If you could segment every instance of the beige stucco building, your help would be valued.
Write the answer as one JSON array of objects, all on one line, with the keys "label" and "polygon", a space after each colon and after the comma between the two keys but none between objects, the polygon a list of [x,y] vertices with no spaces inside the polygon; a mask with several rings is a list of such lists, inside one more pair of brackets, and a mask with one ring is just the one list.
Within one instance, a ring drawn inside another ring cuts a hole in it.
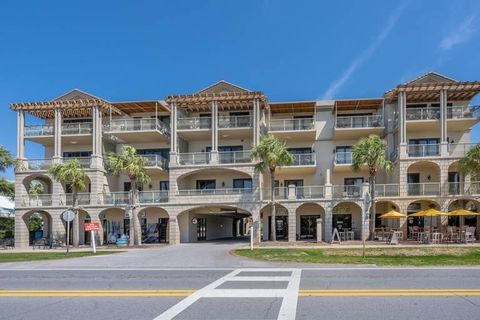
[{"label": "beige stucco building", "polygon": [[[126,176],[112,177],[105,172],[103,157],[108,152],[120,152],[124,145],[134,146],[147,160],[151,182],[141,188],[133,219],[137,219],[135,237],[137,243],[168,242],[172,244],[241,236],[246,234],[251,220],[257,240],[268,240],[270,212],[270,177],[255,171],[250,152],[264,134],[272,134],[284,141],[295,157],[294,165],[278,168],[275,181],[277,204],[276,232],[278,238],[290,241],[316,239],[317,218],[322,218],[322,237],[324,241],[331,241],[333,227],[351,229],[356,240],[368,234],[368,224],[362,223],[363,192],[367,190],[368,172],[364,168],[355,173],[351,167],[351,147],[362,137],[375,133],[388,141],[388,158],[394,162],[395,168],[390,174],[381,173],[377,179],[376,194],[378,215],[393,209],[403,212],[412,212],[431,207],[446,210],[459,207],[480,210],[478,185],[459,173],[457,162],[471,147],[470,130],[479,120],[470,100],[480,91],[480,83],[459,81],[434,73],[430,73],[400,85],[375,98],[277,102],[269,101],[263,92],[250,90],[222,81],[193,94],[169,96],[162,100],[111,102],[76,89],[52,101],[12,104],[11,109],[18,113],[18,132],[16,180],[16,247],[26,247],[39,237],[54,241],[65,238],[66,226],[60,215],[72,204],[69,188],[53,180],[47,172],[49,165],[73,158],[79,159],[88,174],[88,189],[80,195],[79,225],[73,225],[73,243],[89,243],[89,235],[83,232],[83,223],[88,220],[101,222],[99,240],[103,243],[113,242],[128,232],[130,220],[124,217],[130,186]],[[25,141],[43,146],[44,154],[40,160],[25,157]],[[378,220],[377,225],[394,224],[406,231],[410,225],[423,223],[416,219],[411,218],[392,222]],[[43,218],[43,231],[33,235],[28,229],[28,223],[33,215]],[[29,195],[31,181],[44,185],[43,195]],[[441,218],[435,224],[459,223]],[[477,224],[476,220],[469,219],[460,223]]]}]

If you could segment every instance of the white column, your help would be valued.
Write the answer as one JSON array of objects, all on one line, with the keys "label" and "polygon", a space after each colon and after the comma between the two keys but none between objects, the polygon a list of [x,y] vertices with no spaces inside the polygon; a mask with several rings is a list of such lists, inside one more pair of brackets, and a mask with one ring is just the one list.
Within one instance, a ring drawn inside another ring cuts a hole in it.
[{"label": "white column", "polygon": [[211,112],[212,129],[211,130],[212,136],[211,134],[212,140],[211,144],[212,144],[210,163],[218,163],[218,106],[217,101],[212,101]]},{"label": "white column", "polygon": [[62,148],[61,144],[62,134],[62,118],[61,111],[58,107],[54,111],[54,152],[53,161],[57,163],[61,162],[62,156]]},{"label": "white column", "polygon": [[252,143],[254,148],[257,144],[257,128],[259,120],[258,121],[257,106],[256,101],[258,100],[256,99],[253,100],[252,117],[253,140]]},{"label": "white column", "polygon": [[406,122],[406,94],[404,91],[400,91],[398,95],[398,101],[399,123],[400,144],[399,153],[400,158],[405,158],[407,157],[407,153]]},{"label": "white column", "polygon": [[440,123],[441,121],[440,130],[440,153],[442,157],[446,156],[448,155],[447,130],[447,91],[445,90],[441,90],[440,93]]},{"label": "white column", "polygon": [[177,149],[178,151],[177,144],[178,140],[177,139],[177,107],[176,103],[172,103],[170,104],[171,114],[170,133],[171,137],[170,150],[170,164],[174,165],[178,164],[177,157]]},{"label": "white column", "polygon": [[92,109],[92,151],[91,168],[102,168],[102,155],[103,151],[102,140],[102,125],[101,112],[99,106],[94,106]]},{"label": "white column", "polygon": [[17,159],[22,160],[24,160],[25,156],[25,141],[24,137],[25,129],[25,116],[24,111],[20,111],[18,112],[17,113]]}]

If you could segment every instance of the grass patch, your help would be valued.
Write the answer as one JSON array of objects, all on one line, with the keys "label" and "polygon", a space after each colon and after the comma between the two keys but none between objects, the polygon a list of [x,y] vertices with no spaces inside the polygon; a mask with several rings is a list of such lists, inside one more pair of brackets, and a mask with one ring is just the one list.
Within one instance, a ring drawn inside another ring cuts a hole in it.
[{"label": "grass patch", "polygon": [[83,257],[106,255],[122,252],[125,251],[97,251],[95,255],[91,252],[83,251],[81,252],[71,252],[67,254],[66,252],[36,252],[0,253],[0,263],[13,262],[24,262],[28,261],[49,260],[65,259]]},{"label": "grass patch", "polygon": [[463,265],[480,265],[480,248],[454,247],[433,247],[431,248],[371,248],[366,250],[366,257],[362,258],[362,249],[334,249],[328,248],[324,249],[310,248],[279,248],[267,249],[259,248],[252,251],[248,249],[238,249],[233,252],[237,255],[259,260],[279,262],[315,263],[322,264],[373,264],[383,266],[440,266]]}]

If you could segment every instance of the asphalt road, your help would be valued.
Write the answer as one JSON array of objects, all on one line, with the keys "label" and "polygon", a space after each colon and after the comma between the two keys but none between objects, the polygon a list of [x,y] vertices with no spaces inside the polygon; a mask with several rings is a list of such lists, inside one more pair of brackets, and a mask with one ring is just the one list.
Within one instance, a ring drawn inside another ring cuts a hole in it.
[{"label": "asphalt road", "polygon": [[[190,319],[350,319],[480,319],[480,268],[362,268],[282,265],[258,263],[229,256],[223,246],[218,250],[213,243],[200,246],[184,246],[133,252],[117,255],[111,267],[107,267],[110,257],[83,258],[70,260],[0,265],[0,319]],[[145,256],[146,266],[141,266],[138,260],[134,263],[131,258]],[[197,265],[193,257],[203,257]]]}]

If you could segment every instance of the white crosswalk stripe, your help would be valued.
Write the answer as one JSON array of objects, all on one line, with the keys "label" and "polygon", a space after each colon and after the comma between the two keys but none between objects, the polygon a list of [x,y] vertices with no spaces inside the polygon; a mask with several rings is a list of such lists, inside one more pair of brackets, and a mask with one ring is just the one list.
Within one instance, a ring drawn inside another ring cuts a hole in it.
[{"label": "white crosswalk stripe", "polygon": [[[283,298],[277,320],[295,320],[301,275],[301,269],[291,268],[263,268],[259,269],[251,268],[237,269],[233,271],[195,292],[191,295],[170,308],[153,320],[169,320],[174,318],[189,307],[202,298]],[[273,289],[258,288],[260,289],[253,288],[256,282],[273,282],[288,282],[287,287],[284,289],[271,288]],[[218,288],[227,282],[234,283],[247,282],[251,284],[249,289],[240,289]],[[253,272],[253,276],[244,275]],[[291,274],[285,277],[285,273]],[[261,275],[263,273],[268,275]]]}]

